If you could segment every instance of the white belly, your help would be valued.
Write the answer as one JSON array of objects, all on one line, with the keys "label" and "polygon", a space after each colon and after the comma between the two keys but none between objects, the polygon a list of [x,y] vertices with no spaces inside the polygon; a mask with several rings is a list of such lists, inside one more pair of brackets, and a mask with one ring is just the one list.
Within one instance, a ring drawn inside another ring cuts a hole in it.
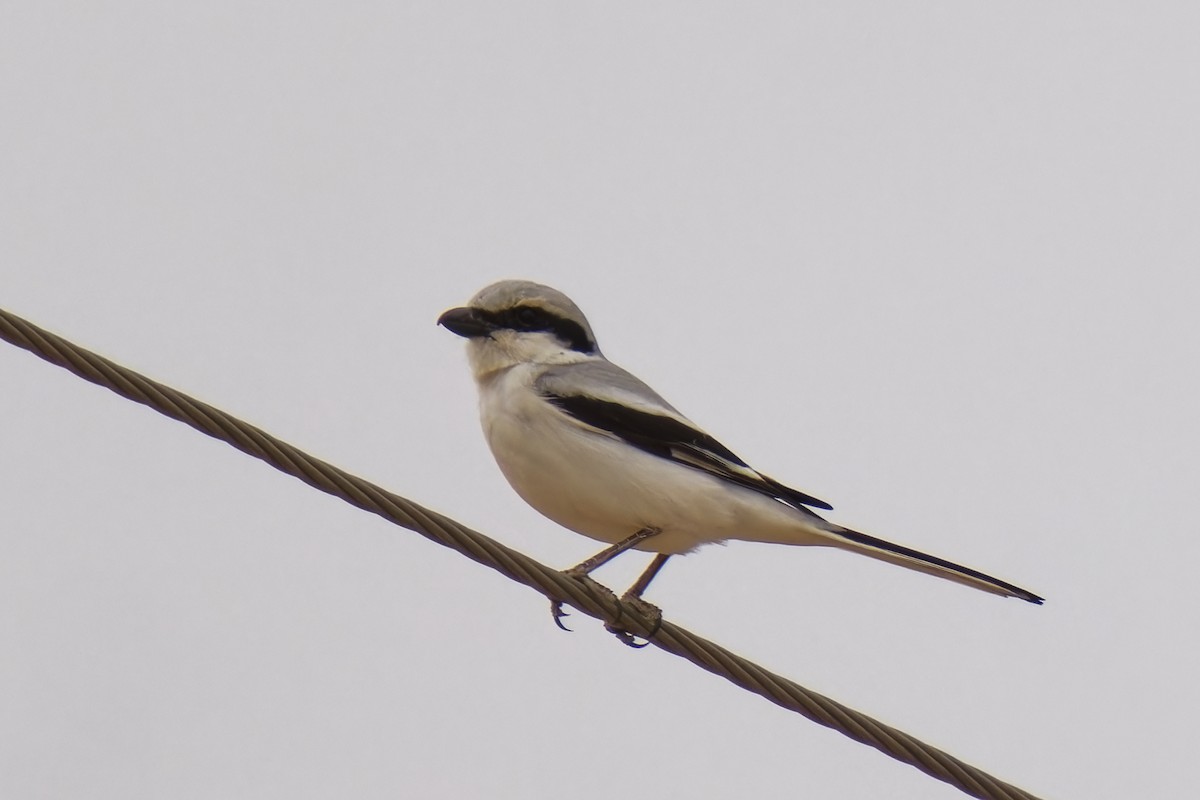
[{"label": "white belly", "polygon": [[797,544],[826,544],[829,540],[804,522],[804,516],[767,496],[726,483],[707,473],[652,455],[606,435],[586,430],[522,386],[522,367],[515,367],[504,377],[482,388],[483,427],[490,447],[509,483],[528,504],[562,526],[597,540],[615,544],[643,528],[657,528],[662,532],[641,544],[638,549],[669,554],[688,552],[701,544],[739,539]]}]

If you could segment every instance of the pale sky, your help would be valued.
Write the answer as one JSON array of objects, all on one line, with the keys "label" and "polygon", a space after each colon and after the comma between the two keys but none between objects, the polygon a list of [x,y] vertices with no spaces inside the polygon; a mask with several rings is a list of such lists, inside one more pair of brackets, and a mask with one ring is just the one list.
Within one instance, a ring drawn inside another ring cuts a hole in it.
[{"label": "pale sky", "polygon": [[[675,622],[1045,798],[1185,797],[1195,784],[1200,534],[1197,530],[1200,248],[1200,12],[1193,3],[895,3],[301,2],[7,2],[0,15],[0,306],[271,431],[301,448],[481,530],[549,564],[568,567],[599,548],[537,515],[507,487],[484,445],[461,341],[433,322],[497,278],[532,278],[564,290],[587,312],[604,350],[759,469],[833,504],[832,520],[966,564],[1047,596],[1040,609],[841,552],[738,543],[672,561],[647,595]],[[560,633],[540,595],[3,343],[0,347],[0,796],[7,798],[716,798],[957,798],[959,791],[653,649],[630,651],[581,614]],[[620,591],[647,562],[632,554],[596,577]]]}]

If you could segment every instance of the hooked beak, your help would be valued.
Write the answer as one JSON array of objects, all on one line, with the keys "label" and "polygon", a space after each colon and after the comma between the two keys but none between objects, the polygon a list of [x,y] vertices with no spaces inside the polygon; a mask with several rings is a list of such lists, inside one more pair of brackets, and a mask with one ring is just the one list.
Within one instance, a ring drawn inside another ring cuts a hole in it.
[{"label": "hooked beak", "polygon": [[469,338],[489,337],[496,326],[492,323],[478,315],[474,309],[467,307],[461,307],[448,310],[437,319],[437,324],[445,327],[454,334]]}]

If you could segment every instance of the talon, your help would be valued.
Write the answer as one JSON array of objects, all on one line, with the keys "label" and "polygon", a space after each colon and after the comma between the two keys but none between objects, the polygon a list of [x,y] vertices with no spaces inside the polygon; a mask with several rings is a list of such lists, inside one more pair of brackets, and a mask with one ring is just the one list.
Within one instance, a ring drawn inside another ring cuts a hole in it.
[{"label": "talon", "polygon": [[[605,625],[606,630],[618,638],[623,644],[636,649],[641,649],[650,644],[650,640],[656,635],[661,628],[663,618],[661,610],[632,593],[627,593],[618,601],[618,614],[614,621]],[[644,638],[646,640],[638,643],[636,635],[625,629],[618,626],[617,622],[621,619],[626,604],[632,607],[641,615],[654,621],[649,632]]]},{"label": "talon", "polygon": [[[561,571],[563,575],[578,580],[592,596],[598,598],[602,597],[607,599],[618,607],[617,619],[620,619],[620,604],[613,592],[605,587],[597,583],[588,576],[586,571],[582,570],[578,566],[570,569]],[[555,623],[561,630],[572,631],[562,623],[561,619],[570,615],[563,610],[563,601],[551,601],[551,612]]]},{"label": "talon", "polygon": [[556,626],[562,630],[568,632],[573,632],[562,622],[562,618],[569,616],[569,613],[563,610],[563,603],[559,601],[551,601],[551,612]]},{"label": "talon", "polygon": [[628,631],[614,626],[606,625],[606,629],[620,640],[625,645],[635,649],[641,649],[647,646],[651,642],[647,641],[638,643],[636,636]]}]

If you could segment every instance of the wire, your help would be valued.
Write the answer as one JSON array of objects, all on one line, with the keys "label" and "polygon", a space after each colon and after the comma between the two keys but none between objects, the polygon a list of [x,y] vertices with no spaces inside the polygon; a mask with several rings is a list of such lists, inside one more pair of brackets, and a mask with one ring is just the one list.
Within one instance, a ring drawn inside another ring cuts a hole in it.
[{"label": "wire", "polygon": [[647,639],[652,644],[787,709],[891,756],[982,800],[1038,800],[1033,796],[909,735],[776,674],[674,624],[652,618],[637,607],[622,606],[610,591],[588,578],[568,576],[459,523],[316,458],[224,412],[103,358],[0,308],[0,337],[93,383],[100,385],[231,445],[320,490],[420,534],[537,591],[553,601],[568,603],[583,613]]}]

